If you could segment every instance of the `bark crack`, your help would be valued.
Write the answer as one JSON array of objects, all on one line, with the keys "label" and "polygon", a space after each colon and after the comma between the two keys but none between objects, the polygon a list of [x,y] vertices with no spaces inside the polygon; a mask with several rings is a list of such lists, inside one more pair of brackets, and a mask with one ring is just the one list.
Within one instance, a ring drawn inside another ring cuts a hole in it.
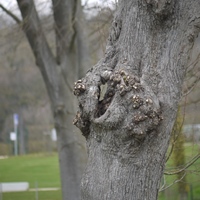
[{"label": "bark crack", "polygon": [[122,27],[122,20],[117,18],[115,18],[112,24],[111,30],[110,32],[109,39],[108,39],[110,43],[110,45],[113,45],[118,39],[120,35]]}]

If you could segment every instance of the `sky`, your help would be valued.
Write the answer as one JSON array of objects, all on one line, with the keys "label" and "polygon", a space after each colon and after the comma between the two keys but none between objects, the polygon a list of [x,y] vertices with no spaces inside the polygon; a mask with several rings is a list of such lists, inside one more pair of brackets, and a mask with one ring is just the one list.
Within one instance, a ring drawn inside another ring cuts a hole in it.
[{"label": "sky", "polygon": [[[113,3],[114,3],[118,0],[81,0],[83,5],[88,5],[86,6],[91,7],[95,6],[101,8],[99,7],[106,6],[111,6],[112,8]],[[46,14],[50,13],[52,9],[51,0],[34,0],[36,4],[41,6],[36,6],[38,11],[39,11],[39,15]],[[10,10],[16,15],[20,17],[21,16],[17,5],[16,0],[0,0],[0,3],[9,10]],[[0,15],[2,15],[6,17],[7,19],[7,15],[0,9]],[[94,10],[93,12],[95,12]],[[90,14],[92,14],[91,12]]]},{"label": "sky", "polygon": [[[98,5],[104,4],[108,4],[108,5],[116,1],[117,0],[82,0],[82,2],[83,6],[86,2],[89,5],[95,4]],[[4,5],[7,8],[12,8],[16,6],[16,0],[0,0],[0,3]],[[51,0],[37,0],[38,2],[43,3],[49,3],[47,2],[51,3]]]}]

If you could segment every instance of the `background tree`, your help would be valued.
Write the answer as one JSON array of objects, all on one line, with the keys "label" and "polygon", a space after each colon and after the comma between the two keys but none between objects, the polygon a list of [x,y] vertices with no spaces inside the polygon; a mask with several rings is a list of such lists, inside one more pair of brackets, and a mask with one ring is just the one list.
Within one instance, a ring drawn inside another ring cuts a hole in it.
[{"label": "background tree", "polygon": [[177,171],[180,170],[181,170],[180,173],[177,173],[177,179],[178,181],[177,186],[178,184],[179,198],[181,200],[187,200],[188,196],[188,191],[189,187],[187,183],[186,175],[186,171],[181,169],[182,168],[186,165],[185,150],[184,146],[185,142],[185,137],[183,133],[183,119],[181,114],[180,109],[179,110],[177,113],[177,115],[175,123],[172,131],[173,143],[175,143],[171,145],[174,145],[173,150],[173,155],[174,165]]},{"label": "background tree", "polygon": [[71,122],[75,107],[75,101],[71,94],[73,81],[79,76],[81,68],[84,64],[82,52],[86,52],[86,49],[83,50],[82,33],[80,33],[80,27],[77,18],[78,20],[81,11],[80,8],[80,1],[52,1],[54,14],[57,50],[57,58],[55,59],[49,47],[41,27],[37,13],[34,6],[33,1],[17,0],[24,22],[23,27],[36,59],[36,62],[40,69],[45,82],[50,99],[55,121],[55,125],[58,135],[58,145],[61,179],[62,183],[63,199],[80,199],[79,188],[80,181],[79,150],[79,145]]},{"label": "background tree", "polygon": [[18,17],[14,15],[1,5],[1,8],[14,19],[17,23],[21,25],[26,35],[32,50],[35,57],[36,63],[40,70],[45,83],[51,104],[52,111],[54,116],[55,126],[58,136],[58,145],[60,168],[63,195],[63,199],[77,200],[80,199],[80,194],[79,190],[81,171],[82,166],[80,160],[83,155],[84,157],[84,152],[80,150],[83,144],[78,139],[76,132],[72,123],[72,119],[75,111],[76,103],[75,99],[72,94],[72,89],[74,81],[83,73],[86,65],[86,60],[88,59],[87,52],[87,47],[84,42],[86,40],[84,32],[80,24],[84,25],[84,18],[82,14],[81,5],[81,1],[65,0],[52,0],[53,12],[55,25],[56,47],[56,55],[54,55],[48,43],[42,28],[40,20],[34,4],[34,0],[17,0],[17,2],[23,19],[22,23]]},{"label": "background tree", "polygon": [[[181,89],[192,47],[199,32],[200,20],[200,1],[187,2],[187,0],[179,1],[164,1],[145,0],[141,1],[137,0],[129,1],[119,1],[118,9],[113,21],[104,58],[98,62],[96,66],[91,69],[84,78],[76,82],[74,92],[77,96],[79,101],[79,108],[74,123],[80,128],[87,140],[88,151],[89,155],[87,168],[82,181],[82,199],[86,200],[101,199],[152,199],[157,199],[160,182],[164,170],[166,153],[169,144],[170,136],[175,119],[179,100],[181,95]],[[101,90],[105,84],[107,90],[104,96]]]}]

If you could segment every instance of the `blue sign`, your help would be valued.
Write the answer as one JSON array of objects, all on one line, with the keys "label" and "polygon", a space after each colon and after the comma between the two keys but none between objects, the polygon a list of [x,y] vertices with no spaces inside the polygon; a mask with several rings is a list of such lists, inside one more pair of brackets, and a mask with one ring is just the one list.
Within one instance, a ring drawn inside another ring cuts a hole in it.
[{"label": "blue sign", "polygon": [[18,125],[19,121],[19,115],[15,113],[13,116],[14,124],[14,125]]}]

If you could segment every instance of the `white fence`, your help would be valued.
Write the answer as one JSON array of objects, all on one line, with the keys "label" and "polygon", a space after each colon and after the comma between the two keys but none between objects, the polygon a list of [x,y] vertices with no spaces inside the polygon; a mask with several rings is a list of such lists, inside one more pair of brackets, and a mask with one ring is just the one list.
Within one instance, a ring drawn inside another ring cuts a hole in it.
[{"label": "white fence", "polygon": [[14,192],[23,191],[27,191],[29,188],[29,183],[27,182],[11,182],[7,183],[0,183],[0,193],[3,192]]}]

